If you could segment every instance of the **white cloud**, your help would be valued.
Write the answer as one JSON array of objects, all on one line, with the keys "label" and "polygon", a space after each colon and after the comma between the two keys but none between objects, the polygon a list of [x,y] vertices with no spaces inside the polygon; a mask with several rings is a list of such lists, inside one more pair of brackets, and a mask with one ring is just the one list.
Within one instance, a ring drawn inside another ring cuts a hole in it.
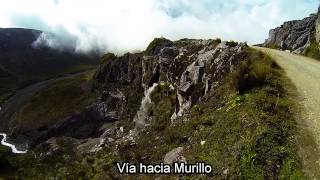
[{"label": "white cloud", "polygon": [[267,36],[269,29],[281,24],[282,21],[299,18],[306,16],[310,13],[316,11],[319,0],[258,0],[254,1],[250,0],[217,0],[213,1],[207,0],[108,0],[28,0],[23,1],[19,0],[0,0],[0,27],[21,27],[39,29],[57,34],[62,40],[56,42],[61,42],[66,43],[71,40],[70,36],[75,38],[77,50],[87,50],[98,47],[105,51],[123,52],[144,49],[154,37],[164,36],[174,40],[185,37],[192,38],[214,38],[218,37],[229,40],[246,41],[250,43],[255,43],[262,42]]}]

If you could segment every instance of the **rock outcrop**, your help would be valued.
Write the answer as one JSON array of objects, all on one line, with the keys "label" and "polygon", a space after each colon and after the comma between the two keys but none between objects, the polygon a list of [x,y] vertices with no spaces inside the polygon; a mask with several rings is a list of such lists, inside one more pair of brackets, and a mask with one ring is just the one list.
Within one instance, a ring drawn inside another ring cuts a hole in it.
[{"label": "rock outcrop", "polygon": [[[247,46],[245,43],[234,43],[222,42],[219,40],[202,40],[184,39],[177,41],[172,41],[162,38],[156,38],[149,46],[145,52],[133,54],[128,53],[120,57],[110,54],[106,54],[103,58],[103,62],[94,77],[96,83],[96,87],[101,93],[100,101],[105,104],[105,112],[118,115],[116,119],[124,126],[124,134],[136,134],[150,124],[152,120],[152,109],[153,103],[150,97],[156,87],[168,84],[175,93],[175,103],[172,118],[173,121],[180,117],[202,98],[205,94],[212,90],[214,85],[222,80],[226,74],[232,71],[241,61],[245,59],[246,54],[245,50]],[[133,137],[126,136],[128,140]]]},{"label": "rock outcrop", "polygon": [[264,42],[263,46],[275,48],[279,48],[283,50],[289,50],[294,52],[298,54],[305,54],[307,49],[313,41],[319,44],[320,40],[319,29],[319,13],[315,14],[312,14],[308,17],[301,20],[297,20],[285,22],[284,24],[279,27],[270,30],[268,39]]},{"label": "rock outcrop", "polygon": [[233,71],[236,66],[246,59],[246,51],[247,45],[244,43],[239,43],[221,42],[221,40],[202,40],[184,39],[177,41],[171,41],[163,38],[159,38],[154,40],[144,52],[132,54],[128,53],[122,56],[118,57],[111,53],[104,55],[100,66],[94,75],[94,81],[92,89],[100,96],[95,103],[84,110],[70,117],[60,120],[53,126],[24,133],[19,135],[23,140],[28,139],[32,147],[42,144],[52,144],[50,140],[54,137],[67,137],[79,140],[84,140],[92,138],[98,138],[102,142],[97,149],[105,143],[110,144],[127,144],[134,145],[136,136],[152,123],[154,116],[153,114],[156,102],[153,101],[153,93],[162,89],[168,87],[167,93],[171,93],[172,106],[170,110],[171,114],[171,122],[174,122],[184,115],[192,106],[201,101],[204,95],[214,90],[216,85],[223,81],[224,77],[229,73]]},{"label": "rock outcrop", "polygon": [[185,157],[183,155],[183,147],[179,147],[177,148],[176,148],[167,153],[164,158],[164,163],[167,164],[172,165],[174,163],[183,163],[181,162],[187,163],[187,161]]}]

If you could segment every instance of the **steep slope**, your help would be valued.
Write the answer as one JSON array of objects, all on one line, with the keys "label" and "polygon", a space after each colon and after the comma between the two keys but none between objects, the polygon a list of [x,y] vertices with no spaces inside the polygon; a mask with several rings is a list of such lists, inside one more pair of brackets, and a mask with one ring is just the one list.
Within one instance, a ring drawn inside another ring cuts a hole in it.
[{"label": "steep slope", "polygon": [[[10,177],[18,176],[41,179],[51,177],[57,178],[116,179],[128,178],[128,176],[120,175],[115,166],[115,162],[146,163],[167,163],[187,161],[189,163],[204,162],[212,165],[214,170],[210,175],[194,175],[189,178],[244,179],[274,179],[303,178],[300,163],[297,157],[294,139],[295,133],[294,104],[285,88],[285,79],[279,67],[266,56],[249,48],[245,43],[223,42],[219,39],[213,40],[204,40],[184,39],[177,41],[172,41],[162,38],[156,38],[144,52],[133,54],[129,53],[119,57],[109,53],[102,57],[101,65],[94,75],[92,88],[98,96],[97,100],[82,111],[44,128],[38,128],[28,134],[31,142],[28,154],[6,159],[14,169],[20,169]],[[168,178],[154,174],[150,178]],[[55,98],[63,100],[62,94],[57,94]],[[132,177],[143,178],[143,174]],[[178,178],[179,174],[171,177]]]},{"label": "steep slope", "polygon": [[[96,81],[98,82],[97,87],[102,89],[103,92],[102,99],[106,107],[106,114],[117,114],[117,119],[121,120],[128,119],[130,121],[123,124],[126,130],[135,124],[131,121],[137,111],[144,91],[146,92],[156,84],[166,83],[170,85],[176,92],[173,98],[175,102],[174,107],[174,111],[171,117],[173,121],[177,118],[183,115],[184,111],[190,109],[190,107],[200,101],[201,97],[212,89],[214,84],[220,80],[244,59],[245,55],[244,50],[245,44],[220,43],[220,40],[193,40],[183,39],[179,41],[173,42],[166,39],[155,39],[143,54],[127,54],[119,58],[109,54],[104,57],[104,63],[99,69],[95,76]],[[148,117],[137,117],[135,121],[146,121],[142,124],[136,125],[135,128],[142,129],[149,124]]]},{"label": "steep slope", "polygon": [[[95,95],[91,91],[92,76],[94,71],[90,71],[82,72],[37,83],[20,90],[3,105],[0,115],[1,123],[0,132],[10,132],[11,137],[8,141],[12,141],[14,137],[14,142],[18,144],[18,148],[26,149],[28,145],[32,144],[32,140],[34,140],[38,137],[48,132],[48,129],[54,129],[54,125],[60,121],[67,118],[68,119],[72,116],[84,110],[88,106],[92,104],[95,100]],[[89,132],[81,132],[78,125],[77,127],[78,133],[82,136]]]},{"label": "steep slope", "polygon": [[0,103],[4,100],[17,89],[26,86],[35,82],[59,76],[64,74],[71,73],[91,68],[97,64],[97,58],[66,51],[60,51],[49,48],[51,47],[44,46],[34,47],[33,44],[41,34],[42,32],[37,30],[13,28],[4,29],[0,27]]}]

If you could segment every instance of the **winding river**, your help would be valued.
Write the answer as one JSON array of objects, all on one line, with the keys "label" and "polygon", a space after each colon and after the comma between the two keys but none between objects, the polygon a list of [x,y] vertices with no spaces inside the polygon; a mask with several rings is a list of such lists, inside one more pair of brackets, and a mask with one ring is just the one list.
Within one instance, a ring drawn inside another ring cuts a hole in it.
[{"label": "winding river", "polygon": [[22,154],[27,152],[27,150],[23,151],[18,150],[15,146],[16,145],[11,144],[7,142],[6,143],[7,138],[7,134],[3,133],[0,133],[0,137],[1,136],[3,137],[1,141],[1,144],[4,146],[10,147],[12,151],[12,153],[18,154]]}]

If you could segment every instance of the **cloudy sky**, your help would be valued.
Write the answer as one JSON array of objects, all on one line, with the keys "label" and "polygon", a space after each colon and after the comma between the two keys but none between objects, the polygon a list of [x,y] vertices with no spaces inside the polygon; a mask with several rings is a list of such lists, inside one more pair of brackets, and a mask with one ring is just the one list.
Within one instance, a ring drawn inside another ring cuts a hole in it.
[{"label": "cloudy sky", "polygon": [[144,49],[153,38],[163,36],[173,40],[184,38],[215,38],[219,37],[225,40],[247,41],[252,44],[262,42],[267,37],[269,29],[279,25],[284,21],[303,18],[311,13],[316,12],[319,4],[319,0],[75,0],[0,0],[0,27],[19,27],[39,29],[57,34],[60,38],[59,43],[65,45],[71,42],[75,42],[77,50],[87,50],[93,47],[99,47],[104,51],[122,52],[127,51],[140,50]]}]

